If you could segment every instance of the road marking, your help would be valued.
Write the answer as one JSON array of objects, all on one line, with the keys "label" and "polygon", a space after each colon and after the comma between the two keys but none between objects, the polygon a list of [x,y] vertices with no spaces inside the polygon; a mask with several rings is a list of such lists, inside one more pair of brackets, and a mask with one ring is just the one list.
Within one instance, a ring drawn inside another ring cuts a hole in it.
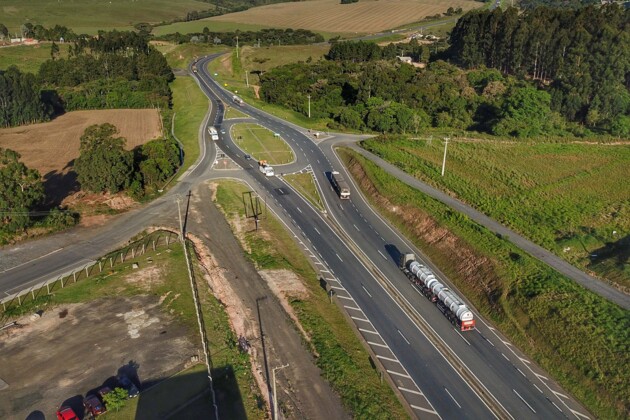
[{"label": "road marking", "polygon": [[15,266],[5,270],[1,271],[0,274],[5,273],[12,270],[27,264],[31,264],[32,262],[56,253],[64,249],[63,247],[58,249],[57,249],[50,252],[44,255],[42,255],[36,258],[31,259],[28,261]]},{"label": "road marking", "polygon": [[321,234],[318,230],[318,229],[314,227],[314,229],[318,234],[319,235],[321,236]]},{"label": "road marking", "polygon": [[343,262],[343,261],[339,255],[337,254],[335,254],[340,261]]},{"label": "road marking", "polygon": [[527,364],[531,364],[531,362],[529,360],[519,357],[520,361]]},{"label": "road marking", "polygon": [[377,354],[376,357],[380,359],[390,361],[396,363],[401,363],[396,359],[394,359],[383,356]]},{"label": "road marking", "polygon": [[544,376],[534,372],[535,375],[540,379],[548,380],[548,378]]},{"label": "road marking", "polygon": [[541,393],[543,393],[543,391],[534,383],[532,383],[537,390]]},{"label": "road marking", "polygon": [[414,394],[423,396],[424,394],[418,391],[402,387],[396,387],[400,390],[406,392],[412,393]]},{"label": "road marking", "polygon": [[345,288],[337,286],[330,286],[331,289],[333,289],[345,291]]},{"label": "road marking", "polygon": [[526,377],[525,373],[518,368],[516,368],[523,377]]},{"label": "road marking", "polygon": [[556,396],[560,396],[566,399],[568,399],[568,396],[565,395],[559,392],[552,390],[552,391]]},{"label": "road marking", "polygon": [[351,316],[352,319],[360,321],[366,322],[371,324],[371,322],[367,319]]},{"label": "road marking", "polygon": [[361,311],[361,309],[357,307],[353,307],[345,305],[344,304],[344,308],[349,309],[360,311]]},{"label": "road marking", "polygon": [[513,390],[513,391],[528,407],[533,413],[537,413],[536,412],[530,404],[514,389]]},{"label": "road marking", "polygon": [[386,260],[387,260],[387,257],[379,250],[377,250],[378,253]]},{"label": "road marking", "polygon": [[561,413],[562,411],[562,409],[557,405],[556,404],[556,403],[552,401],[552,403]]},{"label": "road marking", "polygon": [[471,345],[469,341],[458,331],[456,330],[458,329],[453,328],[454,331],[466,342],[469,346]]},{"label": "road marking", "polygon": [[407,344],[410,345],[410,343],[403,334],[400,330],[397,330],[398,332]]},{"label": "road marking", "polygon": [[460,409],[462,408],[461,406],[453,396],[448,390],[445,386],[444,389],[446,392],[451,398]]},{"label": "road marking", "polygon": [[504,358],[508,361],[510,361],[508,357],[503,353],[501,353]]},{"label": "road marking", "polygon": [[381,347],[386,348],[390,348],[387,345],[373,342],[367,341],[368,344]]},{"label": "road marking", "polygon": [[366,293],[367,293],[370,298],[372,298],[372,296],[367,289],[363,286],[362,287]]},{"label": "road marking", "polygon": [[[410,379],[411,379],[409,375],[404,374],[397,372],[389,370],[386,370],[388,373],[399,376],[404,377]],[[378,354],[377,357],[379,357]]]},{"label": "road marking", "polygon": [[436,411],[432,410],[417,406],[410,404],[410,408],[411,407],[414,409],[419,410],[433,414],[437,415],[438,414]]},{"label": "road marking", "polygon": [[358,227],[357,228],[356,224],[353,224],[354,228],[358,231],[360,231]]},{"label": "road marking", "polygon": [[[359,330],[360,331],[373,334],[378,335],[379,335],[378,332],[364,329],[360,328],[358,328]],[[377,357],[379,357],[378,355]]]},{"label": "road marking", "polygon": [[589,419],[589,417],[581,413],[569,408],[569,409],[574,415],[587,419]]},{"label": "road marking", "polygon": [[295,208],[301,213],[303,213],[301,209],[298,207]]},{"label": "road marking", "polygon": [[351,297],[348,297],[340,295],[337,295],[337,297],[348,300],[355,300]]}]

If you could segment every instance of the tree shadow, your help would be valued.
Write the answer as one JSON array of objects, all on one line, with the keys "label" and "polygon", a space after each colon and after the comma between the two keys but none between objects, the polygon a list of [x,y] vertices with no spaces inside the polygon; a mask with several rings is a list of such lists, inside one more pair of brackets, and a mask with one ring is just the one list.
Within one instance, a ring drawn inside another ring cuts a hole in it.
[{"label": "tree shadow", "polygon": [[49,172],[43,176],[44,182],[43,182],[46,200],[44,204],[47,208],[57,207],[61,205],[62,201],[71,194],[80,190],[80,186],[77,179],[77,175],[73,168],[75,160],[73,159],[60,171],[55,170]]},{"label": "tree shadow", "polygon": [[621,268],[626,264],[627,264],[630,257],[630,235],[628,235],[614,242],[606,242],[604,246],[591,252],[590,257],[591,261],[588,266],[590,268],[609,261]]}]

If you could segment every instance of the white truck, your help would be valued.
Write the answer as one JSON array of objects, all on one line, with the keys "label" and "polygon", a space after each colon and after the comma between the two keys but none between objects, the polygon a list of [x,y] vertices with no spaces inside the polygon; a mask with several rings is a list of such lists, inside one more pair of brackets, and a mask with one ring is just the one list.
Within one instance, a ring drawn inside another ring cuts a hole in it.
[{"label": "white truck", "polygon": [[272,166],[268,165],[266,160],[261,160],[257,163],[259,163],[259,170],[268,177],[271,177],[275,175],[275,174],[274,170]]},{"label": "white truck", "polygon": [[350,199],[350,190],[348,185],[340,173],[334,170],[331,174],[331,180],[334,188],[337,193],[341,199]]},{"label": "white truck", "polygon": [[213,141],[215,141],[219,140],[218,133],[215,127],[213,126],[209,126],[208,129],[208,133]]},{"label": "white truck", "polygon": [[245,105],[244,101],[240,98],[238,96],[234,95],[232,98],[233,102],[240,106],[244,106]]}]

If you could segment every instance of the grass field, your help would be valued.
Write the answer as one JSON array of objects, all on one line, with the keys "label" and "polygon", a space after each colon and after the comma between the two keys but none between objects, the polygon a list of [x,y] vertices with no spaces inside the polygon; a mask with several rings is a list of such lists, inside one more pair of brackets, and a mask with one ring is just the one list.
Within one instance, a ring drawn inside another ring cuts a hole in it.
[{"label": "grass field", "polygon": [[226,50],[227,51],[226,47],[216,47],[204,44],[193,44],[189,43],[181,44],[177,44],[161,41],[152,41],[151,44],[157,48],[165,57],[170,67],[174,69],[187,69],[190,62],[192,62],[194,58]]},{"label": "grass field", "polygon": [[[305,116],[282,107],[264,102],[257,97],[255,90],[259,81],[256,72],[265,71],[277,66],[299,61],[307,61],[309,57],[313,60],[318,60],[329,51],[329,46],[313,45],[309,46],[287,46],[258,48],[246,47],[242,48],[237,60],[234,51],[216,59],[209,64],[209,69],[212,74],[216,73],[215,78],[229,90],[233,92],[238,91],[238,95],[245,99],[249,103],[254,104],[257,108],[301,126],[315,130],[327,131],[327,120],[310,119]],[[250,88],[246,87],[245,69],[249,72]],[[235,71],[234,62],[236,62],[239,71]]]},{"label": "grass field", "polygon": [[537,142],[453,141],[449,144],[445,177],[440,176],[444,143],[440,140],[429,141],[400,139],[386,141],[372,140],[364,142],[364,147],[396,165],[405,171],[446,191],[514,229],[574,264],[598,274],[625,287],[630,287],[630,239],[630,187],[626,181],[630,164],[630,145],[564,144]]},{"label": "grass field", "polygon": [[509,242],[437,201],[404,184],[355,152],[342,149],[341,155],[367,199],[407,237],[415,243],[473,304],[476,309],[492,321],[516,345],[528,354],[593,412],[597,418],[626,418],[630,409],[630,378],[627,374],[630,363],[630,318],[627,311],[586,290],[520,250]]},{"label": "grass field", "polygon": [[178,139],[182,142],[184,149],[184,163],[180,169],[180,173],[184,172],[196,161],[199,156],[199,138],[198,136],[199,128],[208,109],[208,99],[199,88],[192,77],[177,77],[175,81],[171,83],[171,88],[173,92],[173,110],[175,113],[175,133]]},{"label": "grass field", "polygon": [[285,181],[289,183],[294,188],[314,206],[314,207],[320,211],[324,211],[324,207],[312,173],[299,173],[297,174],[290,174],[283,177]]},{"label": "grass field", "polygon": [[308,29],[314,31],[350,34],[372,33],[397,27],[405,24],[419,21],[427,16],[445,12],[450,7],[462,7],[465,11],[481,6],[477,2],[466,0],[401,0],[379,1],[365,0],[350,4],[343,5],[337,0],[312,0],[303,2],[281,3],[252,8],[246,11],[208,18],[209,22],[232,22],[246,24],[259,24],[263,22],[267,25],[279,28]]},{"label": "grass field", "polygon": [[[311,343],[318,355],[315,362],[335,390],[341,397],[344,404],[351,412],[353,418],[364,419],[402,419],[408,417],[387,383],[381,383],[378,372],[371,366],[368,354],[345,317],[335,304],[330,304],[326,292],[321,288],[318,277],[307,260],[282,224],[270,214],[259,223],[261,232],[249,231],[239,238],[251,251],[248,255],[260,269],[287,269],[296,273],[306,286],[309,292],[307,297],[298,298],[289,296],[289,301],[303,327],[311,337]],[[220,181],[216,196],[217,200],[229,221],[243,216],[242,192],[249,190],[246,185],[229,181]]]},{"label": "grass field", "polygon": [[46,27],[51,27],[57,24],[71,28],[77,34],[85,33],[94,35],[99,30],[117,29],[122,30],[132,30],[134,24],[142,22],[153,23],[158,23],[176,18],[183,18],[189,11],[213,9],[211,4],[193,0],[179,0],[175,2],[166,0],[112,0],[108,1],[86,0],[64,0],[60,1],[40,0],[3,0],[0,4],[0,21],[13,33],[19,32],[22,24],[28,21],[34,25],[40,24]]},{"label": "grass field", "polygon": [[228,106],[227,104],[224,118],[227,119],[244,118],[248,118],[249,116],[241,112],[237,109],[236,108],[229,105]]},{"label": "grass field", "polygon": [[231,136],[234,141],[242,150],[251,155],[256,160],[265,160],[271,165],[278,165],[290,163],[294,160],[294,154],[289,146],[281,137],[277,136],[269,130],[257,124],[245,123],[236,124],[231,127]]},{"label": "grass field", "polygon": [[[50,54],[51,48],[51,43],[43,43],[38,45],[28,46],[15,46],[0,48],[0,70],[7,69],[9,66],[14,65],[24,72],[28,72],[37,74],[42,63],[51,58]],[[67,55],[67,48],[60,46],[60,58],[65,58]]]}]

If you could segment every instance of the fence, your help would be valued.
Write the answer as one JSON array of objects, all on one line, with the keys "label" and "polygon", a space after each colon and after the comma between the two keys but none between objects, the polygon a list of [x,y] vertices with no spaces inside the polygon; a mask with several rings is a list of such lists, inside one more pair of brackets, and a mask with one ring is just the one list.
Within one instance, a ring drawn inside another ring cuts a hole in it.
[{"label": "fence", "polygon": [[145,254],[147,250],[155,250],[161,247],[169,248],[177,239],[178,234],[166,231],[157,231],[129,244],[123,248],[112,252],[97,260],[75,268],[59,276],[56,276],[15,293],[0,300],[4,313],[0,315],[0,321],[5,317],[8,309],[33,301],[42,296],[48,296],[55,290],[66,287],[70,283],[75,283],[82,279],[86,279],[95,274],[100,274],[104,270],[111,269],[116,265],[122,264],[141,255]]}]

